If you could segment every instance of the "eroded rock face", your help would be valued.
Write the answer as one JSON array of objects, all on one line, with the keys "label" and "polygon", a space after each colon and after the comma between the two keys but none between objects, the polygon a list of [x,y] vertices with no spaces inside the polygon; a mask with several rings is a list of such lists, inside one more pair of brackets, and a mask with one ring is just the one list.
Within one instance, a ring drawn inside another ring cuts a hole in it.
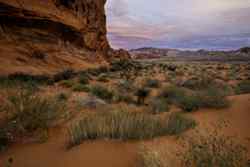
[{"label": "eroded rock face", "polygon": [[[85,61],[89,58],[93,62],[98,62],[98,60],[108,56],[106,55],[110,49],[106,36],[106,20],[104,6],[107,0],[0,0],[0,53],[1,51],[0,59],[1,63],[0,68],[1,73],[8,73],[6,68],[8,68],[12,71],[19,71],[27,67],[23,66],[27,63],[31,70],[39,67],[45,72],[44,68],[55,70],[65,66],[82,68]],[[46,54],[48,58],[43,61],[34,59],[31,61],[30,57],[32,57],[30,52],[37,52],[37,50]],[[50,61],[58,61],[53,63]],[[29,69],[25,71],[29,72]]]},{"label": "eroded rock face", "polygon": [[[106,0],[12,0],[0,0],[0,21],[3,29],[14,29],[21,32],[21,28],[29,29],[30,33],[34,33],[34,38],[36,34],[38,39],[40,34],[41,37],[48,38],[52,37],[60,39],[66,42],[67,41],[81,47],[85,47],[89,49],[98,50],[107,50],[109,47],[106,37],[106,23],[104,7]],[[39,31],[39,33],[34,31]]]}]

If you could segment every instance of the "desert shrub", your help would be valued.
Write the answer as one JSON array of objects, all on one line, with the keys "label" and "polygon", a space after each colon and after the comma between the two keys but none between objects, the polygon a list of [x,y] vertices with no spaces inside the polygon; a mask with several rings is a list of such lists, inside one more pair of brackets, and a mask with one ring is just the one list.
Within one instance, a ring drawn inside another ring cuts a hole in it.
[{"label": "desert shrub", "polygon": [[139,149],[138,156],[139,156],[137,166],[140,167],[164,167],[162,158],[160,157],[160,153],[149,148],[144,145],[142,145],[142,147],[141,145]]},{"label": "desert shrub", "polygon": [[29,82],[44,83],[48,82],[51,79],[48,76],[44,75],[33,75],[22,73],[13,73],[15,74],[10,74],[8,77],[9,80],[13,80],[25,82]]},{"label": "desert shrub", "polygon": [[171,71],[176,71],[177,67],[176,65],[172,64],[168,64],[167,67],[168,70]]},{"label": "desert shrub", "polygon": [[81,73],[79,77],[79,80],[80,84],[87,85],[85,84],[89,84],[89,79],[90,77],[85,73]]},{"label": "desert shrub", "polygon": [[128,59],[122,59],[120,60],[116,60],[112,62],[111,63],[111,71],[115,72],[118,71],[129,71],[137,67],[135,66],[137,65],[139,65],[134,62]]},{"label": "desert shrub", "polygon": [[242,81],[236,86],[235,91],[237,94],[245,94],[250,93],[250,80],[244,80],[246,81]]},{"label": "desert shrub", "polygon": [[97,81],[102,82],[108,82],[108,75],[106,74],[101,74],[97,77]]},{"label": "desert shrub", "polygon": [[176,87],[177,86],[167,86],[169,87],[164,87],[160,92],[158,96],[161,98],[166,98],[169,102],[173,103],[177,103],[179,101],[185,96],[185,92],[184,89]]},{"label": "desert shrub", "polygon": [[0,131],[0,152],[4,151],[8,146],[10,143],[10,138],[8,136],[8,132],[3,128],[1,128]]},{"label": "desert shrub", "polygon": [[75,84],[76,83],[72,80],[64,80],[60,82],[60,86],[61,85],[67,88],[72,88]]},{"label": "desert shrub", "polygon": [[241,145],[234,141],[232,138],[223,136],[218,136],[217,134],[213,134],[209,136],[200,136],[193,140],[189,142],[189,148],[187,152],[184,157],[184,166],[209,167],[234,167],[247,166],[247,162],[246,149]]},{"label": "desert shrub", "polygon": [[135,90],[135,88],[134,84],[132,80],[121,80],[117,85],[118,90],[122,92],[126,91],[125,92],[131,91],[131,92]]},{"label": "desert shrub", "polygon": [[56,96],[57,100],[62,101],[67,101],[69,97],[69,94],[63,92],[61,93],[60,93]]},{"label": "desert shrub", "polygon": [[149,106],[149,111],[156,114],[159,113],[164,112],[168,112],[170,108],[167,100],[163,98],[154,98],[150,101]]},{"label": "desert shrub", "polygon": [[101,74],[109,72],[109,68],[106,66],[99,66],[101,67],[89,69],[87,70],[88,74],[92,75],[93,76],[99,76]]},{"label": "desert shrub", "polygon": [[75,99],[76,105],[78,109],[82,109],[80,108],[87,109],[92,109],[90,110],[94,109],[99,111],[99,109],[104,109],[105,111],[107,104],[104,100],[103,100],[93,96],[79,96],[79,97]]},{"label": "desert shrub", "polygon": [[114,94],[113,92],[106,88],[100,85],[94,85],[90,90],[92,94],[99,98],[104,99],[102,100],[112,101]]},{"label": "desert shrub", "polygon": [[245,53],[246,54],[250,53],[250,47],[242,47],[244,48],[240,48],[239,50],[241,53]]},{"label": "desert shrub", "polygon": [[7,76],[1,76],[0,79],[0,87],[13,87],[20,86],[33,88],[37,88],[38,85],[49,84],[51,83],[51,79],[48,76],[44,75],[33,75],[22,73],[14,73]]},{"label": "desert shrub", "polygon": [[134,101],[133,96],[127,93],[115,92],[113,98],[114,101],[117,102],[123,102],[130,103],[134,103]]},{"label": "desert shrub", "polygon": [[212,85],[215,85],[216,84],[214,80],[212,78],[205,76],[201,76],[198,78],[192,78],[188,80],[183,83],[183,87],[188,88],[194,90],[206,89],[207,88]]},{"label": "desert shrub", "polygon": [[65,107],[62,102],[60,102],[55,98],[50,98],[46,99],[38,96],[29,91],[25,90],[18,90],[16,93],[8,97],[9,101],[4,108],[8,115],[8,120],[5,126],[9,133],[14,135],[18,135],[22,136],[23,135],[32,133],[38,130],[47,130],[52,121],[58,118],[62,112]]},{"label": "desert shrub", "polygon": [[81,84],[75,84],[72,88],[73,91],[78,92],[89,92],[90,90],[89,86]]},{"label": "desert shrub", "polygon": [[67,69],[54,75],[53,78],[54,82],[58,82],[59,81],[72,79],[76,74],[72,69]]},{"label": "desert shrub", "polygon": [[229,107],[230,103],[228,99],[226,98],[224,90],[219,89],[214,87],[211,87],[206,90],[200,93],[197,98],[198,98],[200,103],[200,107],[207,108],[213,108],[218,109],[225,108]]},{"label": "desert shrub", "polygon": [[184,117],[181,113],[172,113],[174,114],[170,114],[167,121],[168,121],[168,123],[166,127],[167,130],[169,135],[172,135],[179,134],[187,130],[187,129],[194,128],[196,126],[196,122],[192,119]]},{"label": "desert shrub", "polygon": [[160,98],[164,98],[168,100],[168,102],[169,102],[178,106],[184,110],[185,111],[190,112],[195,111],[201,108],[214,108],[218,109],[225,108],[229,106],[229,102],[226,98],[224,90],[211,86],[206,89],[207,90],[198,91],[200,92],[187,93],[184,89],[172,86],[171,87],[167,87],[162,90],[159,95]]},{"label": "desert shrub", "polygon": [[149,96],[150,92],[150,90],[146,88],[138,88],[135,93],[135,95],[137,98],[137,104],[140,104],[138,105],[143,104],[145,103],[145,99]]},{"label": "desert shrub", "polygon": [[[179,133],[191,128],[194,127],[194,121],[187,118],[182,115],[176,116],[164,116],[164,117],[137,112],[117,111],[110,111],[112,112],[94,113],[88,114],[77,123],[70,128],[69,133],[70,136],[69,147],[79,145],[82,141],[87,140],[104,139],[102,138],[127,140],[134,139],[140,140],[143,139],[148,139],[159,136],[167,135],[171,135]],[[175,125],[177,126],[175,130]]]},{"label": "desert shrub", "polygon": [[195,111],[199,109],[201,105],[201,102],[198,96],[192,95],[183,95],[185,96],[181,97],[177,103],[178,106],[184,110],[184,111],[189,112]]},{"label": "desert shrub", "polygon": [[159,88],[160,87],[160,83],[159,80],[153,79],[147,79],[145,82],[145,86],[144,84],[145,87],[154,88]]}]

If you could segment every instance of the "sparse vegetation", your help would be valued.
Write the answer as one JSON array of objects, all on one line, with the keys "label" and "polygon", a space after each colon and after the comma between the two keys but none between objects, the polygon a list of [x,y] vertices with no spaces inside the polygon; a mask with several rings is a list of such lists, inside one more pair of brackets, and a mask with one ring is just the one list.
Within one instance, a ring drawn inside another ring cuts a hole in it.
[{"label": "sparse vegetation", "polygon": [[10,138],[8,137],[8,133],[5,129],[1,128],[0,133],[0,152],[4,151],[6,149],[10,143]]},{"label": "sparse vegetation", "polygon": [[75,84],[75,82],[71,80],[62,80],[64,81],[60,82],[61,85],[67,88],[70,88],[74,86]]},{"label": "sparse vegetation", "polygon": [[247,162],[246,149],[242,145],[237,143],[234,139],[230,138],[231,137],[220,136],[216,133],[208,136],[200,136],[197,138],[189,142],[189,148],[187,152],[184,157],[184,166],[210,167],[216,167],[214,166],[223,167],[242,167],[247,166]]},{"label": "sparse vegetation", "polygon": [[55,119],[59,119],[61,114],[65,107],[63,103],[56,99],[52,98],[44,99],[33,93],[27,90],[21,89],[16,92],[8,97],[8,103],[4,106],[4,110],[8,115],[8,119],[6,123],[2,128],[8,135],[8,138],[14,138],[17,136],[29,135],[34,133],[34,132],[39,130],[46,131]]},{"label": "sparse vegetation", "polygon": [[216,84],[212,78],[207,76],[201,75],[201,76],[193,78],[190,79],[184,82],[183,87],[191,89],[196,90],[206,89],[212,85],[215,85]]},{"label": "sparse vegetation", "polygon": [[59,81],[72,79],[76,74],[72,69],[67,69],[63,71],[56,74],[55,74],[53,78],[54,82],[58,82]]},{"label": "sparse vegetation", "polygon": [[245,94],[250,93],[250,80],[244,80],[246,81],[242,81],[236,86],[235,90],[237,94]]},{"label": "sparse vegetation", "polygon": [[60,93],[55,97],[60,101],[67,101],[69,97],[69,94],[62,92]]},{"label": "sparse vegetation", "polygon": [[0,76],[0,87],[8,87],[13,88],[11,87],[21,86],[37,88],[39,84],[40,85],[44,85],[49,84],[51,83],[51,79],[47,76],[43,75],[31,75],[23,73],[14,73],[7,76]]},{"label": "sparse vegetation", "polygon": [[102,82],[108,82],[108,78],[107,74],[100,74],[97,79],[97,81]]},{"label": "sparse vegetation", "polygon": [[89,84],[89,76],[85,73],[81,73],[79,77],[79,80],[80,84],[87,85],[85,84]]},{"label": "sparse vegetation", "polygon": [[156,151],[149,148],[144,145],[143,145],[139,148],[139,152],[138,155],[139,153],[138,157],[139,155],[138,162],[138,167],[164,167],[164,163],[161,157],[160,156],[159,152]]},{"label": "sparse vegetation", "polygon": [[184,117],[183,115],[175,114],[163,117],[142,113],[135,112],[119,111],[112,111],[96,114],[86,114],[83,119],[71,128],[69,133],[70,137],[69,146],[70,147],[80,144],[83,140],[91,140],[103,138],[114,139],[120,139],[124,140],[135,139],[139,140],[144,139],[148,139],[159,136],[179,134],[180,133],[195,126],[195,122],[189,118]]},{"label": "sparse vegetation", "polygon": [[178,103],[178,101],[180,101],[185,95],[185,90],[181,88],[179,88],[175,86],[167,86],[169,87],[164,87],[159,94],[160,99],[161,98],[164,98],[168,100],[169,102],[174,103]]},{"label": "sparse vegetation", "polygon": [[200,107],[207,108],[214,108],[216,109],[227,108],[230,104],[229,100],[226,97],[224,91],[221,90],[217,88],[211,87],[206,90],[202,92],[198,95],[198,99],[200,99]]},{"label": "sparse vegetation", "polygon": [[75,84],[72,88],[73,91],[78,92],[89,92],[90,90],[89,86],[87,85],[79,84]]},{"label": "sparse vegetation", "polygon": [[201,102],[198,96],[192,95],[184,95],[177,103],[177,105],[185,111],[188,112],[190,112],[198,110],[201,106]]},{"label": "sparse vegetation", "polygon": [[186,91],[185,89],[176,87],[174,86],[169,86],[171,87],[167,87],[163,88],[159,95],[160,98],[164,98],[169,102],[178,106],[184,110],[185,111],[190,112],[195,111],[201,108],[212,108],[219,109],[228,107],[230,103],[229,102],[226,98],[224,91],[221,90],[216,87],[209,87],[205,90],[192,92],[193,91]]},{"label": "sparse vegetation", "polygon": [[155,114],[161,113],[164,112],[168,112],[170,108],[167,100],[163,98],[154,98],[150,101],[149,106],[149,111]]},{"label": "sparse vegetation", "polygon": [[137,91],[135,93],[136,98],[137,96],[137,104],[139,104],[140,105],[145,103],[145,99],[149,96],[150,92],[150,90],[146,88],[141,88],[137,89]]},{"label": "sparse vegetation", "polygon": [[154,88],[159,88],[160,87],[160,83],[159,80],[153,79],[146,79],[145,83],[145,87]]},{"label": "sparse vegetation", "polygon": [[92,86],[90,90],[92,94],[104,100],[106,100],[110,102],[111,101],[112,101],[114,94],[113,92],[106,88],[100,85],[95,85],[93,86]]}]

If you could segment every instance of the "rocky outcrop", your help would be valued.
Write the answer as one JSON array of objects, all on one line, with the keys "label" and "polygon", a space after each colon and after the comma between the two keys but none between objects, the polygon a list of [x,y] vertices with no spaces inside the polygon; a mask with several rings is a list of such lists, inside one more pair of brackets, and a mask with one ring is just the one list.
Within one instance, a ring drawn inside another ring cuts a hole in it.
[{"label": "rocky outcrop", "polygon": [[0,0],[0,69],[0,73],[10,73],[18,71],[37,73],[46,73],[52,71],[57,71],[63,68],[76,68],[80,69],[102,62],[104,58],[108,57],[107,55],[110,49],[106,36],[106,20],[104,7],[106,0]]}]

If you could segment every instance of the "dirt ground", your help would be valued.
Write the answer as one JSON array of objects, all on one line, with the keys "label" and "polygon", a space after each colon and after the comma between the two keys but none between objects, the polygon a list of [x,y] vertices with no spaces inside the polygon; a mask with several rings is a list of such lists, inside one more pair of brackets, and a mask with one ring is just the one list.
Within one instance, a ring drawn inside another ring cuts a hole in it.
[{"label": "dirt ground", "polygon": [[[60,166],[67,167],[78,166],[101,167],[99,166],[108,167],[131,167],[136,166],[137,158],[137,152],[139,145],[143,143],[151,147],[159,150],[162,154],[168,165],[180,166],[178,156],[175,155],[182,149],[178,143],[176,137],[163,137],[148,141],[135,142],[133,141],[128,142],[114,141],[88,141],[72,149],[68,150],[64,147],[67,140],[64,128],[55,128],[50,131],[50,137],[49,141],[43,144],[17,144],[11,147],[7,152],[0,156],[0,166],[3,166],[7,159],[11,157],[14,161],[13,166],[16,167],[51,167]],[[250,135],[249,131],[250,123],[250,94],[230,97],[232,104],[230,108],[222,110],[202,110],[189,114],[198,121],[198,126],[193,130],[188,131],[183,135],[192,135],[195,130],[206,132],[211,132],[220,125],[223,125],[223,130],[219,130],[219,133],[229,136],[235,136],[236,139],[250,150]],[[249,160],[250,158],[250,154],[248,154]]]}]

